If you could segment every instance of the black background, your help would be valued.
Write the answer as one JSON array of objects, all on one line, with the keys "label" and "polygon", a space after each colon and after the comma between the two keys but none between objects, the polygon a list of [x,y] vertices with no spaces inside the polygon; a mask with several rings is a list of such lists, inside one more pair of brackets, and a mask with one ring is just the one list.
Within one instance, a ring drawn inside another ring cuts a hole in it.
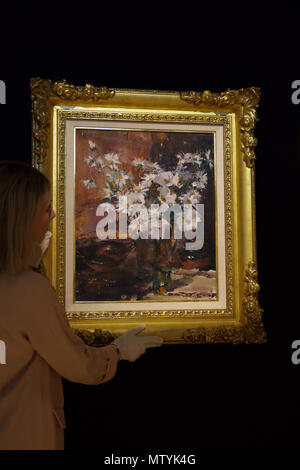
[{"label": "black background", "polygon": [[292,82],[300,78],[297,36],[299,11],[278,11],[276,22],[272,11],[264,20],[256,15],[251,18],[216,17],[201,11],[177,11],[170,19],[151,9],[151,20],[146,23],[147,12],[122,11],[114,12],[111,5],[110,11],[78,11],[74,19],[56,12],[23,21],[21,12],[18,19],[2,20],[0,78],[6,82],[7,104],[0,106],[0,159],[31,160],[31,110],[29,80],[33,77],[62,80],[78,85],[90,84],[118,88],[183,91],[208,89],[215,92],[252,86],[261,87],[261,97],[255,134],[257,138],[256,157],[257,248],[260,291],[259,296],[268,342],[261,345],[167,345],[149,350],[135,363],[120,361],[116,376],[108,383],[98,386],[90,386],[64,381],[66,421],[65,450],[99,450],[99,457],[113,452],[128,456],[135,450],[142,454],[176,451],[182,454],[210,450],[265,450],[298,449],[300,439],[299,422],[300,418],[299,387],[300,367],[291,363],[292,341],[300,339],[299,260],[299,199],[300,107],[291,103]]}]

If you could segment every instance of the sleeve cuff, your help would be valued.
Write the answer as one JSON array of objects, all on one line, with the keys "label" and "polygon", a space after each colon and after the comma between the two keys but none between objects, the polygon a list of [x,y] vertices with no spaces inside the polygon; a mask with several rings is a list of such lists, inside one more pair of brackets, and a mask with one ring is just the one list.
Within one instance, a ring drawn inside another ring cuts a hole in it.
[{"label": "sleeve cuff", "polygon": [[99,378],[99,383],[103,383],[108,381],[112,379],[116,373],[117,369],[117,367],[120,357],[120,353],[116,345],[112,344],[108,346],[106,346],[101,349],[105,349],[107,354],[106,361],[106,368],[105,372],[103,376]]}]

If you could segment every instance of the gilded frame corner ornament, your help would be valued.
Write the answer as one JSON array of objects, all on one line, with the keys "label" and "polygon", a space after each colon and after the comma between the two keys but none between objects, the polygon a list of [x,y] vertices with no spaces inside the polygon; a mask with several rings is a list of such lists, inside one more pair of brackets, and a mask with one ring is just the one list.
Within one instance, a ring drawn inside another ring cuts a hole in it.
[{"label": "gilded frame corner ornament", "polygon": [[[53,238],[42,264],[41,274],[45,275],[55,287],[59,301],[67,307],[67,289],[75,274],[69,275],[66,236],[70,227],[70,217],[67,213],[67,199],[71,197],[68,191],[67,176],[70,166],[69,160],[76,150],[70,150],[70,131],[90,124],[96,129],[99,122],[112,129],[135,129],[143,126],[150,132],[189,132],[214,132],[215,145],[218,149],[223,173],[214,173],[220,181],[219,197],[223,197],[224,241],[216,238],[216,246],[224,244],[224,254],[218,246],[219,268],[224,261],[223,277],[219,274],[218,283],[223,285],[224,304],[214,308],[213,302],[207,304],[210,308],[204,308],[202,303],[179,302],[180,307],[157,308],[155,303],[145,302],[145,308],[139,308],[138,303],[129,302],[118,309],[105,304],[103,309],[91,309],[83,302],[82,307],[66,308],[66,314],[73,329],[87,344],[97,346],[105,345],[131,327],[143,322],[147,325],[146,334],[158,334],[169,344],[194,343],[264,343],[266,339],[258,296],[259,290],[256,259],[255,198],[254,180],[256,139],[254,135],[260,91],[257,87],[214,93],[209,91],[197,92],[176,92],[112,89],[90,85],[78,86],[69,84],[64,80],[57,82],[35,78],[31,82],[32,124],[32,164],[47,175],[52,184],[54,209],[57,215],[52,228]],[[222,217],[216,211],[217,227]]]},{"label": "gilded frame corner ornament", "polygon": [[225,109],[232,106],[236,106],[240,108],[239,122],[241,135],[241,151],[243,155],[243,159],[248,168],[253,168],[255,160],[256,159],[254,149],[257,144],[257,140],[254,136],[254,130],[257,119],[257,113],[260,97],[260,89],[257,87],[249,87],[251,88],[236,90],[229,90],[219,93],[213,93],[208,90],[204,91],[201,93],[193,91],[180,93],[181,99],[190,103],[197,107],[208,105],[209,106],[215,106],[219,109]]},{"label": "gilded frame corner ornament", "polygon": [[105,87],[96,87],[90,84],[83,86],[77,86],[66,83],[66,80],[52,83],[51,80],[46,80],[38,78],[32,78],[30,82],[31,91],[32,133],[32,162],[38,168],[42,166],[47,156],[49,148],[49,133],[51,114],[51,109],[49,105],[50,100],[63,102],[80,100],[85,103],[98,103],[102,101],[113,97],[115,92]]}]

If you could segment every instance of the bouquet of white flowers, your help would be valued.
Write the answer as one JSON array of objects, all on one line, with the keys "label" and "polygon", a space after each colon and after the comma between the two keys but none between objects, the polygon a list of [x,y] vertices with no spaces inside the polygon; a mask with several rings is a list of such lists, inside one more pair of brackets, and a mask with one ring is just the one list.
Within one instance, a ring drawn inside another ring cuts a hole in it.
[{"label": "bouquet of white flowers", "polygon": [[[132,160],[132,166],[130,171],[125,171],[118,153],[107,153],[100,155],[94,142],[89,140],[89,155],[84,159],[89,167],[97,172],[102,173],[105,178],[106,185],[104,192],[108,202],[119,200],[117,207],[119,216],[126,214],[128,223],[128,237],[134,240],[143,239],[155,240],[156,246],[156,254],[164,252],[165,256],[170,258],[174,253],[183,228],[185,237],[190,240],[203,216],[199,210],[201,204],[208,185],[208,170],[213,168],[213,160],[210,156],[210,150],[193,153],[178,152],[177,157],[177,166],[172,172],[160,167],[158,163],[136,158]],[[92,176],[86,180],[82,183],[89,189],[96,186],[96,177]],[[198,244],[193,249],[201,248],[204,240],[197,240]],[[185,208],[184,214],[181,210],[181,206]]]}]

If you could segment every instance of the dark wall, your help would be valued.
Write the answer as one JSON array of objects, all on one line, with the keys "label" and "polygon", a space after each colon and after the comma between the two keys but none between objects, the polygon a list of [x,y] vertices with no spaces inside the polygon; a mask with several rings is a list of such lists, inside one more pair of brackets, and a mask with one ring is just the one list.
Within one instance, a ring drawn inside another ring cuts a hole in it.
[{"label": "dark wall", "polygon": [[181,41],[179,33],[172,36],[162,34],[161,23],[157,33],[146,41],[141,24],[137,35],[118,37],[118,41],[112,43],[112,37],[104,35],[100,27],[92,35],[71,34],[68,27],[41,22],[30,28],[26,25],[5,29],[5,42],[10,45],[2,53],[0,79],[7,83],[7,105],[0,105],[1,159],[11,158],[30,161],[31,155],[30,76],[66,81],[79,85],[90,83],[99,86],[160,90],[201,90],[221,91],[231,88],[261,87],[261,98],[255,135],[258,139],[256,171],[257,243],[260,291],[259,298],[268,339],[264,345],[164,345],[160,348],[150,350],[135,363],[120,362],[117,374],[109,383],[98,386],[87,386],[64,381],[66,421],[66,450],[98,449],[101,455],[111,451],[125,455],[132,449],[139,449],[139,453],[165,453],[172,449],[182,454],[205,450],[240,449],[297,449],[300,438],[298,424],[300,417],[299,394],[300,365],[294,365],[291,360],[293,340],[300,339],[299,302],[299,199],[300,107],[291,102],[291,83],[300,77],[295,38],[285,36],[285,43],[274,26],[272,40],[260,24],[255,26],[255,38],[246,42],[241,32],[245,27],[242,22],[233,40],[229,40],[227,27],[221,31],[214,45],[202,32],[200,25]]}]

